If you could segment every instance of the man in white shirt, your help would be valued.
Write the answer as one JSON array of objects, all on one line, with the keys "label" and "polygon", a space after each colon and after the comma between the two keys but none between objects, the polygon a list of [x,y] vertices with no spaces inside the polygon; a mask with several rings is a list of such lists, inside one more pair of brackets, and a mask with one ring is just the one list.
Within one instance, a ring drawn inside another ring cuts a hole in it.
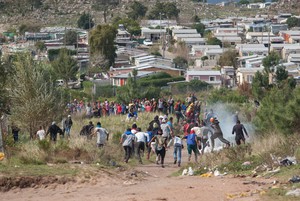
[{"label": "man in white shirt", "polygon": [[138,159],[140,163],[141,165],[142,163],[141,154],[141,150],[144,154],[145,148],[145,144],[147,137],[148,134],[144,132],[141,131],[141,128],[137,128],[137,133],[135,135],[136,146],[137,152],[136,151]]},{"label": "man in white shirt", "polygon": [[96,126],[96,128],[94,128],[94,135],[97,134],[97,145],[99,148],[103,147],[106,142],[107,141],[108,141],[109,134],[107,130],[106,129],[101,127],[101,123],[99,121]]},{"label": "man in white shirt", "polygon": [[40,127],[36,134],[38,138],[40,141],[45,139],[45,131],[42,127],[41,125]]}]

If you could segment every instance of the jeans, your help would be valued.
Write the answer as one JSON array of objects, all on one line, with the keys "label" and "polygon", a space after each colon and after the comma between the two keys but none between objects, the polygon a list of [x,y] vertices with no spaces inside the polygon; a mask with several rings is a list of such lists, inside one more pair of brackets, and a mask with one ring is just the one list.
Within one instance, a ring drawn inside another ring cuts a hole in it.
[{"label": "jeans", "polygon": [[137,148],[136,147],[137,151],[137,156],[140,163],[142,163],[141,155],[141,151],[144,152],[145,150],[145,143],[143,142],[137,142],[136,146]]},{"label": "jeans", "polygon": [[70,137],[70,130],[71,128],[70,127],[66,127],[65,130],[67,137]]},{"label": "jeans", "polygon": [[182,162],[181,161],[182,147],[182,145],[180,144],[175,144],[174,148],[173,157],[174,155],[174,160],[177,160],[178,163]]},{"label": "jeans", "polygon": [[132,149],[131,151],[132,147],[130,146],[125,146],[123,147],[125,151],[124,161],[127,163],[131,155]]}]

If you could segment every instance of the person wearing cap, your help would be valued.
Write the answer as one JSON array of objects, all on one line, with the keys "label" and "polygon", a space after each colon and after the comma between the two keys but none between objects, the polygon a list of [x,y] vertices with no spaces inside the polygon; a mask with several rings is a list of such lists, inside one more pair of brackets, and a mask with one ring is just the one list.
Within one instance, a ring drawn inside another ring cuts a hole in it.
[{"label": "person wearing cap", "polygon": [[211,127],[212,127],[214,131],[212,137],[211,135],[212,150],[211,148],[212,152],[214,148],[214,140],[218,138],[219,140],[225,144],[226,144],[227,147],[230,147],[230,142],[223,137],[223,134],[219,124],[220,123],[217,119],[212,117],[210,120],[211,124],[212,122]]},{"label": "person wearing cap", "polygon": [[62,133],[62,130],[57,126],[55,121],[53,121],[51,125],[51,127],[50,125],[47,131],[46,136],[50,133],[50,140],[54,142],[55,143],[57,139],[57,133]]},{"label": "person wearing cap", "polygon": [[71,115],[68,115],[68,116],[64,123],[64,131],[66,132],[67,138],[70,138],[70,131],[73,124],[71,117]]}]

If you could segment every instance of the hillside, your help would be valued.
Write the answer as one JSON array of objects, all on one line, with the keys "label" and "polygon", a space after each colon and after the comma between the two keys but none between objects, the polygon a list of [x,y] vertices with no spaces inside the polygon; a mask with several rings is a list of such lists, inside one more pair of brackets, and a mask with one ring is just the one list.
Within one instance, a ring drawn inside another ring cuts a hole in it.
[{"label": "hillside", "polygon": [[[106,18],[108,23],[114,17],[119,16],[124,17],[129,9],[129,5],[134,0],[0,0],[0,31],[2,32],[12,27],[18,27],[22,24],[33,24],[43,26],[76,26],[76,23],[80,15],[85,12],[91,13],[96,24],[104,23]],[[260,10],[260,11],[234,7],[233,6],[221,7],[211,4],[195,3],[190,0],[183,0],[181,1],[177,1],[177,5],[180,11],[178,22],[183,23],[189,22],[192,17],[196,14],[202,19],[220,18],[228,16],[254,16],[257,14],[276,14],[280,12],[291,12],[295,14],[299,14],[299,7],[297,7],[297,0],[279,0],[278,4],[267,10]],[[143,4],[147,6],[149,11],[156,1],[154,0],[142,0]],[[217,3],[224,0],[212,0],[207,3]]]}]

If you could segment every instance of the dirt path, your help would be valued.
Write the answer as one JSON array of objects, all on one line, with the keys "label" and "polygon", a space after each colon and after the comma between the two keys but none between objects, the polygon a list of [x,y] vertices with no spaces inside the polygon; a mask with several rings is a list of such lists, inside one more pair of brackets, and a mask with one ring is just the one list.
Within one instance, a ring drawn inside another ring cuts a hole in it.
[{"label": "dirt path", "polygon": [[17,200],[28,201],[73,200],[80,200],[89,201],[100,200],[123,201],[140,201],[163,200],[167,201],[186,200],[203,200],[214,201],[229,200],[228,194],[233,196],[234,200],[245,200],[247,201],[260,200],[259,191],[263,188],[267,188],[269,185],[243,184],[246,180],[255,181],[259,180],[251,178],[248,179],[240,178],[234,178],[231,176],[203,178],[199,176],[188,176],[170,177],[172,173],[178,170],[177,166],[173,164],[171,153],[167,153],[166,167],[162,168],[155,164],[141,165],[131,171],[121,172],[113,174],[97,174],[93,177],[88,182],[78,181],[74,183],[68,183],[64,185],[51,184],[51,185],[32,188],[21,189],[17,188],[5,193],[1,193],[0,200],[4,200],[17,201]]}]

